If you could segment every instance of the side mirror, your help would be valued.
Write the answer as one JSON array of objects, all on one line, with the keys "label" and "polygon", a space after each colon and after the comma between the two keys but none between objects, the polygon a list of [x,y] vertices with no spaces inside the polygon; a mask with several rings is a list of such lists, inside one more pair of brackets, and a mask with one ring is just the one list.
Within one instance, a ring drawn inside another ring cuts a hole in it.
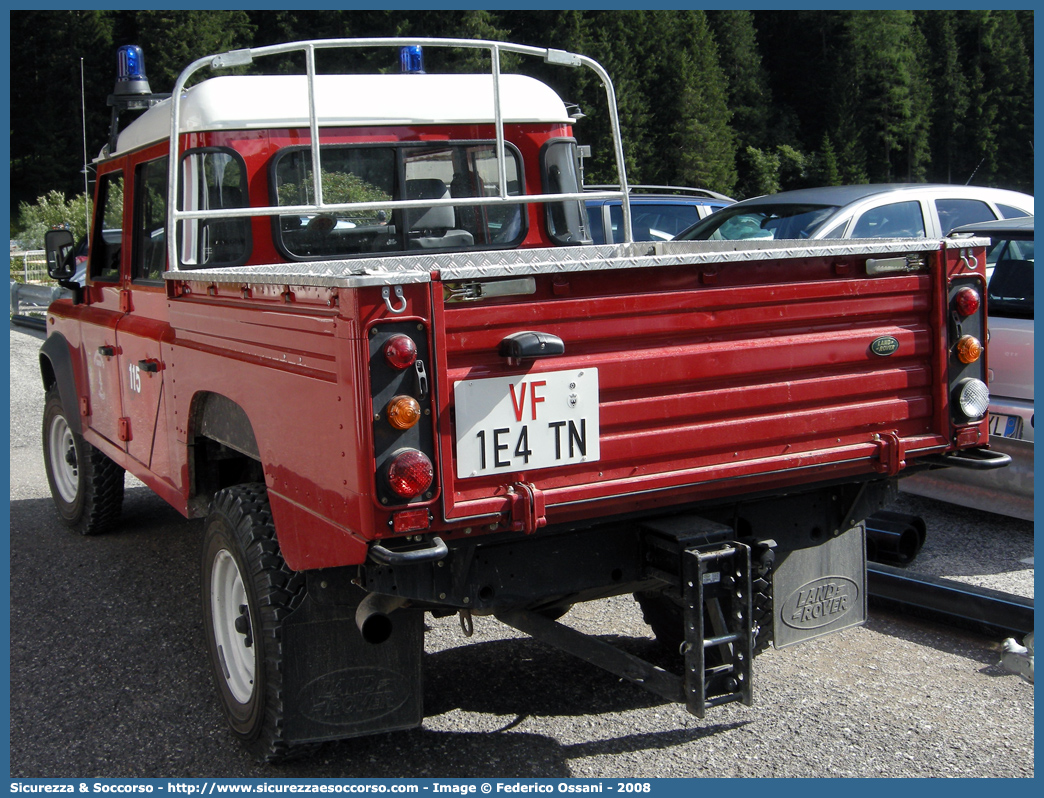
[{"label": "side mirror", "polygon": [[45,232],[45,248],[47,260],[47,270],[50,277],[61,283],[66,281],[73,276],[75,269],[75,260],[73,256],[75,240],[71,231],[64,229],[58,229]]}]

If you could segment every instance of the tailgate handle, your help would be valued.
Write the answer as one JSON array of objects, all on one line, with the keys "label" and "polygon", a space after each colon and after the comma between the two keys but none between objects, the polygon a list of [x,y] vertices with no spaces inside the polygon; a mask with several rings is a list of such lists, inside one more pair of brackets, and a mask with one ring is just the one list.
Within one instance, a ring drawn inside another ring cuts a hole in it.
[{"label": "tailgate handle", "polygon": [[565,348],[562,339],[552,334],[538,331],[524,331],[511,334],[500,341],[499,355],[508,359],[509,365],[517,365],[523,359],[555,356],[564,354]]}]

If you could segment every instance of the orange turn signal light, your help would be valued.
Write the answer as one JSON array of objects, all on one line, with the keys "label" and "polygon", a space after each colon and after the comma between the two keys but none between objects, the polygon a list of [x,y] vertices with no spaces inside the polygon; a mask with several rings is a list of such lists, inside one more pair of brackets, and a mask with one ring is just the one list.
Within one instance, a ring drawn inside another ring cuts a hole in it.
[{"label": "orange turn signal light", "polygon": [[399,395],[392,398],[386,408],[386,413],[389,424],[397,430],[409,430],[417,424],[421,416],[421,409],[417,400],[410,396],[404,395]]},{"label": "orange turn signal light", "polygon": [[970,364],[976,362],[981,356],[983,352],[983,347],[979,340],[970,335],[964,335],[958,340],[955,348],[958,359],[965,364]]}]

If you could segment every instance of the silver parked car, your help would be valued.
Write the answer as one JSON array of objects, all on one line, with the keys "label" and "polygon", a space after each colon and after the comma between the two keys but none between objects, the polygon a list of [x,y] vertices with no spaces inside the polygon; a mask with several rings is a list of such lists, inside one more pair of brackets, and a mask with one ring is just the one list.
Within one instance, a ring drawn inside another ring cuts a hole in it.
[{"label": "silver parked car", "polygon": [[1022,217],[962,226],[951,232],[952,237],[971,235],[990,237],[992,242],[987,256],[988,374],[991,401],[989,413],[991,449],[1012,456],[1009,467],[990,471],[968,471],[953,468],[927,472],[900,481],[904,491],[1029,520],[1033,518],[1034,369],[1033,310],[1034,264],[1033,217]]},{"label": "silver parked car", "polygon": [[798,239],[943,237],[956,227],[970,223],[1033,215],[1033,197],[1014,191],[972,186],[921,184],[870,184],[803,189],[743,200],[718,211],[676,235],[676,240]]}]

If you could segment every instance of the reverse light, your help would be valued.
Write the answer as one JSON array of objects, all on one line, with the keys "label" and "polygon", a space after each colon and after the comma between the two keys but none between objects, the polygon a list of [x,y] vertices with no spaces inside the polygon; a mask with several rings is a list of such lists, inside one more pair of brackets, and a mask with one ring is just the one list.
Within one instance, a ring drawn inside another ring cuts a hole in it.
[{"label": "reverse light", "polygon": [[962,317],[967,317],[977,312],[981,305],[981,299],[979,293],[972,288],[965,286],[958,291],[954,297],[954,306],[958,313]]},{"label": "reverse light", "polygon": [[974,336],[968,335],[964,335],[956,342],[955,349],[958,359],[965,364],[970,364],[975,362],[981,357],[983,350],[982,344]]},{"label": "reverse light", "polygon": [[421,418],[421,409],[417,400],[410,396],[404,395],[399,395],[392,398],[386,408],[386,416],[389,423],[393,428],[400,430],[408,430],[415,426]]},{"label": "reverse light", "polygon": [[973,378],[966,378],[958,383],[954,389],[953,400],[964,417],[970,421],[981,419],[987,412],[990,399],[988,387],[980,380]]},{"label": "reverse light", "polygon": [[424,453],[414,449],[407,449],[396,455],[387,470],[387,477],[390,488],[396,494],[405,499],[410,499],[424,492],[430,487],[433,480],[433,467],[430,460]]},{"label": "reverse light", "polygon": [[402,370],[410,367],[416,361],[417,349],[415,342],[409,336],[402,334],[395,334],[386,343],[383,350],[386,361],[393,369]]}]

